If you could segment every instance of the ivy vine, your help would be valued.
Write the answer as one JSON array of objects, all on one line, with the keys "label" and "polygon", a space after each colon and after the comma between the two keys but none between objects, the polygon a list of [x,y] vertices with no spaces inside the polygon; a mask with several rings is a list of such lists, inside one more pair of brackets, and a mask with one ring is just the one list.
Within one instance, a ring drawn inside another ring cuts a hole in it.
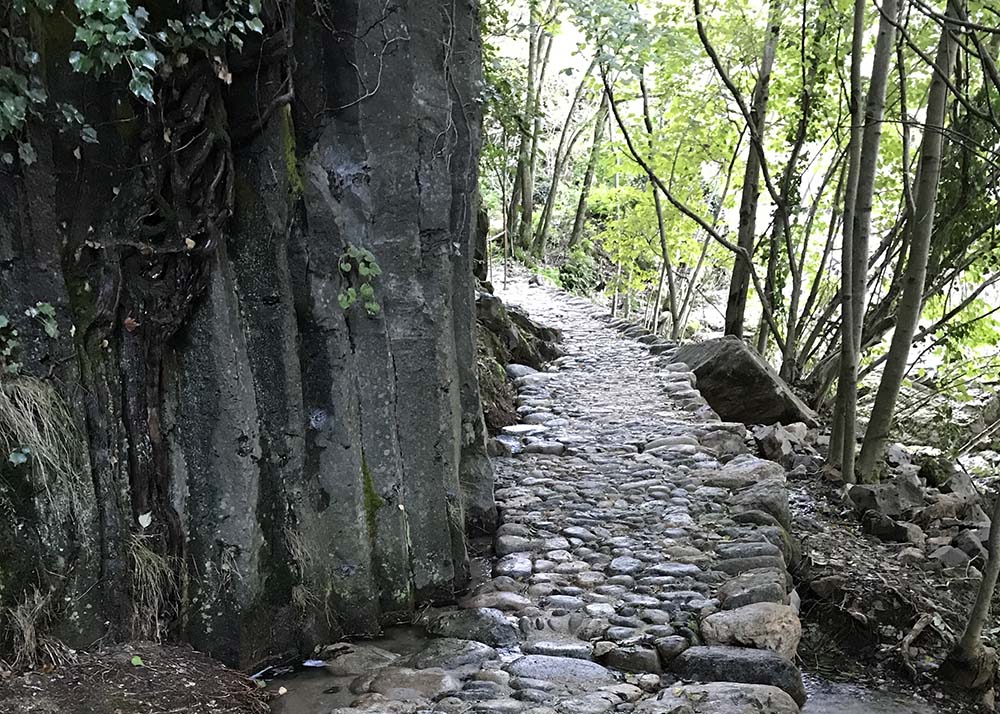
[{"label": "ivy vine", "polygon": [[345,311],[351,308],[356,303],[361,302],[368,315],[372,317],[380,313],[381,307],[375,298],[374,281],[382,273],[381,269],[372,253],[366,249],[349,244],[339,259],[339,268],[345,280],[345,285],[337,297],[340,307]]},{"label": "ivy vine", "polygon": [[[228,84],[232,79],[221,49],[229,46],[239,51],[249,33],[263,34],[260,0],[228,0],[218,15],[210,16],[203,12],[180,19],[170,19],[160,28],[150,28],[150,14],[144,7],[125,0],[73,0],[76,18],[64,13],[74,26],[74,48],[66,58],[73,71],[99,78],[125,74],[131,94],[147,104],[155,103],[154,83],[157,77],[165,78],[190,62],[189,52],[196,47],[211,57],[218,78]],[[54,121],[62,131],[74,131],[84,143],[97,143],[97,131],[86,123],[78,108],[66,103],[51,104],[40,74],[40,54],[31,45],[27,17],[55,12],[54,0],[14,0],[5,11],[0,10],[0,54],[9,60],[0,68],[0,142],[13,140],[17,146],[17,157],[25,165],[35,162],[36,154],[26,136],[26,127],[30,121]],[[14,153],[0,151],[0,163],[13,164]]]},{"label": "ivy vine", "polygon": [[0,314],[0,375],[13,375],[17,374],[20,368],[20,364],[16,359],[16,351],[20,344],[18,337],[19,333],[6,314]]}]

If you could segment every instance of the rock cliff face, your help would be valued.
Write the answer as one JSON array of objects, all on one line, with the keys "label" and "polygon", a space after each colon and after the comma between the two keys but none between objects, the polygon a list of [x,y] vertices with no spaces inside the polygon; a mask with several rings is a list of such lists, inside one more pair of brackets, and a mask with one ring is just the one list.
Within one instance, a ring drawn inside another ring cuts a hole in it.
[{"label": "rock cliff face", "polygon": [[[78,646],[105,635],[180,637],[230,663],[248,667],[409,616],[419,602],[454,592],[468,579],[464,524],[495,522],[476,372],[472,245],[478,202],[480,52],[477,3],[338,1],[298,5],[293,17],[267,17],[291,41],[288,53],[263,44],[229,60],[235,78],[227,89],[191,69],[183,91],[166,87],[158,97],[163,119],[134,105],[121,85],[66,82],[64,69],[49,66],[51,95],[79,101],[87,91],[114,99],[88,106],[102,142],[76,156],[56,131],[34,130],[37,163],[0,173],[0,311],[17,326],[19,374],[2,377],[0,497],[0,606],[13,607],[40,592],[52,633]],[[52,318],[24,314],[39,303],[53,308]],[[14,465],[7,453],[29,448],[27,462]],[[143,161],[165,156],[158,176]],[[168,146],[160,136],[169,121],[174,132]],[[294,100],[276,102],[293,85]]]}]

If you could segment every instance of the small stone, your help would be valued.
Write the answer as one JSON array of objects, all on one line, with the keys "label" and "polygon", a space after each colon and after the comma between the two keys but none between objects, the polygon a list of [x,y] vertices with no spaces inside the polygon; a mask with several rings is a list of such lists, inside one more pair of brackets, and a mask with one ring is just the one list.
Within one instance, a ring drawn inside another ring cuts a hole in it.
[{"label": "small stone", "polygon": [[527,598],[512,592],[502,591],[495,591],[482,593],[463,599],[458,603],[465,608],[492,608],[504,611],[518,611],[530,606],[532,602]]},{"label": "small stone", "polygon": [[577,640],[553,641],[543,640],[525,644],[522,648],[524,653],[529,654],[554,656],[590,660],[594,647],[590,643]]},{"label": "small stone", "polygon": [[506,366],[505,370],[507,374],[511,379],[515,379],[532,374],[534,374],[539,371],[527,365],[512,363]]},{"label": "small stone", "polygon": [[689,641],[684,636],[674,635],[661,638],[656,641],[656,647],[661,659],[661,663],[665,666],[669,665],[674,659],[689,647]]},{"label": "small stone", "polygon": [[495,548],[497,555],[502,556],[514,553],[523,553],[532,551],[536,544],[532,539],[514,535],[502,535],[497,538]]},{"label": "small stone", "polygon": [[526,553],[512,553],[501,558],[494,566],[493,572],[494,576],[505,576],[517,579],[527,579],[532,574],[533,566],[531,558]]},{"label": "small stone", "polygon": [[613,575],[633,575],[639,572],[645,566],[641,561],[633,557],[625,556],[614,558],[609,564],[607,571]]}]

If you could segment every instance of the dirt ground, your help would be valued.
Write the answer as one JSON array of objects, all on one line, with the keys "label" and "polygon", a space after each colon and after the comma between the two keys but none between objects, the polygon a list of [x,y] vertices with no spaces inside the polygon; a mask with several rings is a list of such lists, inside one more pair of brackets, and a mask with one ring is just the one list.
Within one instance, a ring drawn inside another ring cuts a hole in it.
[{"label": "dirt ground", "polygon": [[[799,650],[802,668],[834,681],[847,681],[878,689],[889,689],[921,697],[941,713],[981,711],[967,693],[951,690],[935,676],[935,671],[961,633],[978,588],[979,572],[975,568],[947,571],[928,569],[923,562],[909,562],[899,556],[907,544],[886,543],[864,533],[839,487],[814,477],[789,482],[794,534],[802,540],[803,560],[795,575],[802,602],[803,637]],[[995,616],[984,632],[987,643],[994,647],[999,632]]]},{"label": "dirt ground", "polygon": [[268,714],[264,693],[244,675],[229,669],[212,659],[185,647],[163,646],[150,643],[137,643],[77,656],[77,661],[49,672],[35,672],[15,677],[0,678],[0,711],[4,714]]}]

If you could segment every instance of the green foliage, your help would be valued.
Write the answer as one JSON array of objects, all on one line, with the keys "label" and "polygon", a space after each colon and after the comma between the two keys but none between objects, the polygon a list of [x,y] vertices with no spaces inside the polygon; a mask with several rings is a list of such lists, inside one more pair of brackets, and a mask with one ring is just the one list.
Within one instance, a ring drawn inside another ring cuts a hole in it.
[{"label": "green foliage", "polygon": [[59,334],[58,324],[56,318],[55,308],[49,303],[38,302],[34,307],[25,310],[25,315],[38,321],[42,326],[47,336],[53,339],[58,338]]},{"label": "green foliage", "polygon": [[[148,103],[155,102],[153,86],[156,73],[168,75],[175,69],[184,66],[189,60],[185,50],[198,49],[206,52],[230,44],[238,50],[242,47],[244,37],[250,33],[263,33],[263,24],[259,17],[260,7],[259,0],[242,1],[228,0],[219,15],[210,16],[203,12],[181,20],[169,19],[164,27],[153,33],[148,29],[149,13],[143,6],[132,7],[127,0],[74,0],[80,18],[75,31],[75,40],[82,49],[71,51],[68,60],[74,70],[100,77],[111,73],[124,63],[130,74],[129,89],[136,96]],[[217,72],[223,81],[229,82],[229,74],[220,60],[217,64]]]},{"label": "green foliage", "polygon": [[589,294],[594,290],[598,282],[599,278],[597,265],[589,245],[576,247],[572,250],[567,261],[559,267],[559,282],[567,290],[584,295]]},{"label": "green foliage", "polygon": [[376,300],[374,281],[382,272],[373,254],[366,249],[349,244],[339,259],[339,268],[346,284],[337,297],[341,308],[346,311],[359,301],[370,318],[380,313],[381,307]]},{"label": "green foliage", "polygon": [[19,346],[18,331],[6,315],[0,313],[0,376],[17,374],[20,368],[20,364],[16,361],[16,351]]},{"label": "green foliage", "polygon": [[[155,82],[189,63],[191,52],[199,52],[213,59],[219,80],[229,83],[231,76],[222,59],[226,46],[240,50],[246,37],[251,33],[262,34],[264,27],[260,15],[260,0],[228,0],[217,15],[210,16],[203,12],[180,19],[169,19],[161,26],[152,28],[150,14],[145,7],[123,0],[74,0],[75,15],[57,10],[50,0],[17,0],[5,16],[0,10],[0,52],[13,59],[0,68],[0,141],[13,140],[17,143],[17,158],[26,166],[37,160],[36,151],[26,139],[26,128],[29,122],[53,122],[63,131],[74,131],[84,143],[97,142],[97,131],[86,122],[77,107],[64,103],[52,103],[46,91],[41,58],[27,29],[32,23],[20,21],[24,17],[39,19],[39,26],[58,12],[60,21],[67,18],[74,26],[74,46],[64,59],[73,71],[97,77],[125,78],[131,93],[145,103],[155,103]],[[9,152],[2,152],[0,162],[12,164],[15,156]]]}]

